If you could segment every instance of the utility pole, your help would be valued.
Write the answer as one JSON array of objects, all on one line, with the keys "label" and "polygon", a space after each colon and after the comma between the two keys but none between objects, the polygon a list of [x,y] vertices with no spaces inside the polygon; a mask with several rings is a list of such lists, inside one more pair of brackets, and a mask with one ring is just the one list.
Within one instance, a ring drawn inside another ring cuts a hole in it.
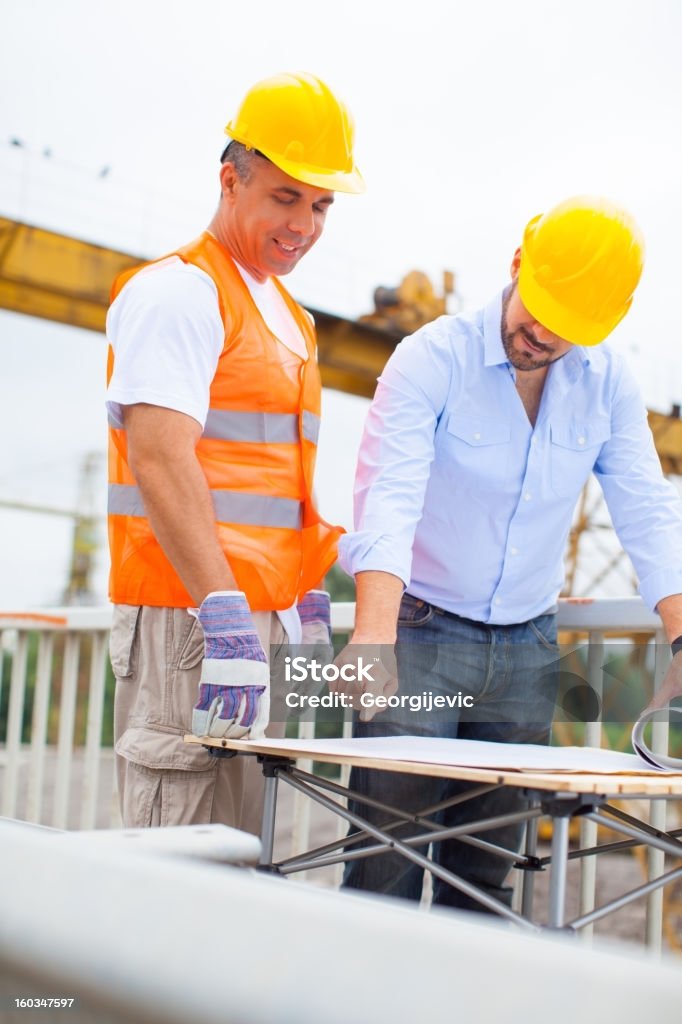
[{"label": "utility pole", "polygon": [[70,568],[67,585],[63,594],[63,604],[68,605],[93,604],[94,596],[91,579],[94,557],[98,549],[97,520],[95,512],[95,480],[100,454],[91,452],[85,456],[81,469],[77,507],[79,511],[73,516],[73,533]]}]

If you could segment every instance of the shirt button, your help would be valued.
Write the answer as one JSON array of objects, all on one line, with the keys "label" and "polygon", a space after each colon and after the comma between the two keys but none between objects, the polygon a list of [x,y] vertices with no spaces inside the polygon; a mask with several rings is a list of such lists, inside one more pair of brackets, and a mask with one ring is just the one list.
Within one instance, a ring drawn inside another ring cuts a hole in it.
[{"label": "shirt button", "polygon": [[526,492],[524,495],[524,500],[526,501],[530,501],[532,497],[531,493],[530,492]]},{"label": "shirt button", "polygon": [[585,438],[584,436],[580,436],[577,440],[579,445],[584,445],[585,443]]},{"label": "shirt button", "polygon": [[495,605],[499,605],[502,603],[500,598],[498,597],[494,600]]},{"label": "shirt button", "polygon": [[535,446],[537,442],[537,439],[534,435],[531,439],[531,445]]},{"label": "shirt button", "polygon": [[516,547],[512,547],[511,549],[511,553],[514,557],[515,556],[518,554],[518,550]]},{"label": "shirt button", "polygon": [[473,434],[473,438],[474,440],[478,440],[482,437],[481,436],[480,432],[477,432]]}]

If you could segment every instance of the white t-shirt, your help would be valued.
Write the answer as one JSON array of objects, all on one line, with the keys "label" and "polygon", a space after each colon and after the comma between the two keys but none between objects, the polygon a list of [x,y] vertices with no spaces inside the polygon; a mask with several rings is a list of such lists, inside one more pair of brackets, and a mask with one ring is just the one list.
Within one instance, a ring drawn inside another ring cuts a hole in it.
[{"label": "white t-shirt", "polygon": [[262,283],[258,281],[236,262],[236,267],[245,282],[260,313],[271,332],[289,349],[306,362],[308,357],[305,340],[288,307],[281,293],[270,276]]},{"label": "white t-shirt", "polygon": [[[142,403],[162,406],[187,414],[204,426],[208,412],[210,387],[224,343],[224,329],[220,314],[216,287],[210,276],[192,264],[184,263],[178,256],[171,256],[138,272],[118,295],[108,312],[106,331],[115,355],[114,371],[108,387],[106,399],[110,422],[118,428],[122,425],[121,406]],[[305,361],[307,354],[304,338],[285,301],[271,277],[262,284],[236,264],[266,325],[284,345]]]},{"label": "white t-shirt", "polygon": [[[209,408],[209,393],[224,342],[224,328],[219,310],[217,290],[212,278],[199,268],[173,256],[140,270],[125,286],[112,304],[107,315],[106,333],[115,355],[114,371],[105,394],[109,420],[113,427],[123,426],[121,406],[142,403],[161,406],[187,414],[204,426]],[[271,278],[261,283],[236,264],[266,325],[279,340],[304,361],[308,358],[304,338],[284,299]],[[295,606],[277,613],[292,645],[301,643],[301,623]]]}]

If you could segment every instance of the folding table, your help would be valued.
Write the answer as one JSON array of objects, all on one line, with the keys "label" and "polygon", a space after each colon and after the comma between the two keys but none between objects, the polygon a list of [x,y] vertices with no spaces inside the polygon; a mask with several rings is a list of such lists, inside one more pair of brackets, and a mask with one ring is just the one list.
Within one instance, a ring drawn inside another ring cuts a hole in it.
[{"label": "folding table", "polygon": [[[682,860],[682,827],[663,832],[613,803],[640,800],[678,800],[682,798],[682,773],[647,770],[638,758],[609,751],[590,750],[598,771],[570,770],[571,763],[584,764],[586,752],[571,748],[524,747],[528,763],[569,765],[567,770],[509,768],[513,745],[492,743],[476,744],[484,752],[473,759],[467,756],[472,741],[393,736],[382,740],[279,740],[241,741],[188,736],[186,742],[199,743],[216,757],[257,756],[266,779],[260,868],[284,875],[343,862],[351,858],[374,856],[390,848],[524,929],[535,930],[546,928],[576,931],[682,876],[682,867],[677,867],[570,921],[566,912],[567,869],[569,860],[595,856],[643,845]],[[303,758],[325,763],[450,778],[474,784],[474,789],[415,814],[369,799],[336,782],[301,770],[295,762]],[[273,854],[278,781],[286,783],[351,824],[355,832],[336,841],[274,863]],[[452,838],[495,853],[524,873],[520,911],[513,910],[463,879],[442,868],[421,850],[432,842]],[[440,809],[506,785],[520,788],[528,802],[528,809],[445,829],[430,817]],[[623,840],[570,850],[569,827],[573,818],[583,817],[624,836]],[[480,835],[495,827],[518,823],[526,825],[526,839],[522,853],[491,845]],[[550,868],[548,921],[540,923],[532,921],[534,873]],[[344,799],[349,798],[385,811],[388,820],[380,828],[347,809]],[[552,820],[551,854],[541,858],[537,852],[537,824],[544,815]],[[413,824],[413,835],[399,839],[392,834],[399,825]]]}]

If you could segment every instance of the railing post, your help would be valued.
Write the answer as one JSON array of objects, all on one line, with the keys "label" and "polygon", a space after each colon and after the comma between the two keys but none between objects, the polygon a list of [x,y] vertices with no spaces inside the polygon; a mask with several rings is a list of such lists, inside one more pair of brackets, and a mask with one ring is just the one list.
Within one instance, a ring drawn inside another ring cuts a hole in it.
[{"label": "railing post", "polygon": [[44,782],[44,769],[47,735],[50,688],[54,650],[54,632],[41,632],[39,636],[38,656],[34,697],[31,736],[31,759],[27,809],[27,820],[36,823],[40,823],[42,811]]},{"label": "railing post", "polygon": [[[603,677],[604,638],[602,631],[588,631],[588,651],[587,672],[589,685],[598,698],[600,711],[598,721],[586,723],[584,742],[586,746],[600,747],[602,739]],[[597,869],[597,855],[581,859],[579,904],[581,916],[595,908]],[[598,827],[595,822],[580,818],[580,841],[582,847],[591,847],[597,844]],[[593,924],[582,929],[581,937],[590,942],[593,936]]]},{"label": "railing post", "polygon": [[[647,899],[646,928],[646,945],[654,951],[660,953],[662,949],[663,904],[664,896],[663,888],[659,888],[649,895]],[[658,629],[654,638],[655,651],[654,670],[654,693],[659,689],[670,662],[670,651],[664,630]],[[652,752],[667,753],[668,745],[668,721],[662,720],[652,722]],[[667,815],[667,806],[665,800],[650,800],[649,824],[665,832]],[[648,847],[647,856],[648,878],[652,879],[662,874],[665,868],[665,852]]]},{"label": "railing post", "polygon": [[56,780],[53,816],[53,825],[58,828],[67,829],[68,819],[71,771],[73,756],[73,743],[77,689],[80,639],[77,632],[69,632],[65,634],[64,657],[60,706]]},{"label": "railing post", "polygon": [[95,828],[97,821],[97,808],[99,784],[99,771],[102,751],[101,744],[102,725],[106,677],[107,635],[102,632],[92,632],[91,637],[91,655],[86,738],[83,769],[83,786],[81,820],[81,828]]},{"label": "railing post", "polygon": [[16,648],[13,654],[8,713],[6,749],[7,763],[5,772],[3,802],[3,816],[14,817],[16,812],[19,782],[21,751],[21,739],[26,680],[28,637],[21,629],[17,634]]}]

